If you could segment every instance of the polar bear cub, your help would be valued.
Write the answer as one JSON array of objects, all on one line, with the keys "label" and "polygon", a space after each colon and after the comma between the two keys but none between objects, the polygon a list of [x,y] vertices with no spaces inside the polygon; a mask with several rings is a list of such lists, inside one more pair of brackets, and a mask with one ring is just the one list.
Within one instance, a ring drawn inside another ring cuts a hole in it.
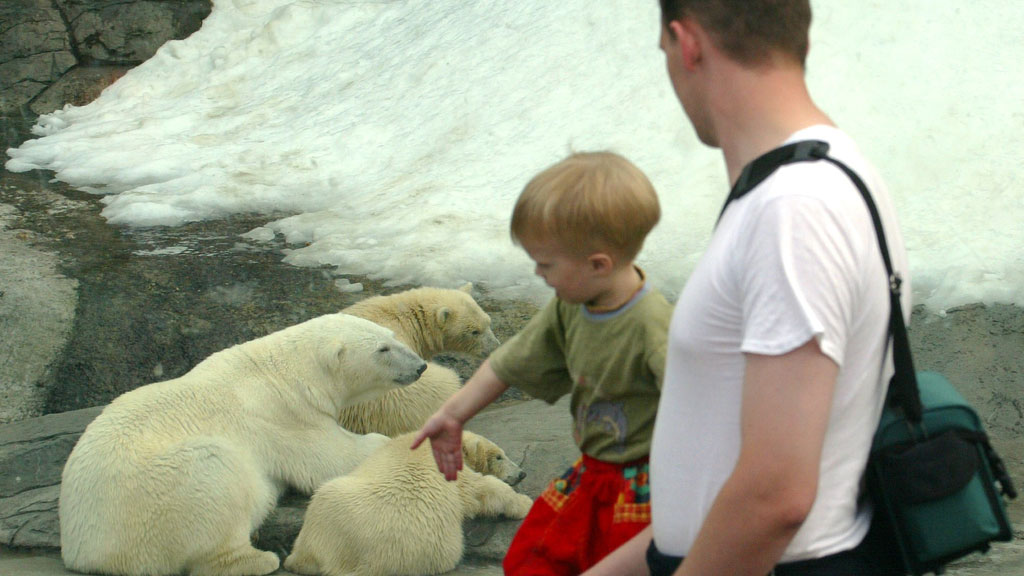
[{"label": "polar bear cub", "polygon": [[517,482],[525,475],[494,442],[466,431],[463,437],[465,467],[454,482],[447,482],[437,468],[427,442],[410,451],[414,433],[398,436],[372,455],[351,473],[327,482],[316,491],[307,509],[303,525],[291,553],[284,562],[285,569],[298,574],[340,576],[414,576],[443,573],[454,569],[463,556],[463,520],[478,515],[504,515],[519,519],[525,517],[533,502],[529,497],[515,492],[507,482]]},{"label": "polar bear cub", "polygon": [[425,368],[425,362],[384,327],[352,315],[328,314],[216,353],[179,378],[142,386],[115,399],[85,430],[64,466],[59,504],[62,555],[66,568],[85,573],[165,575],[178,574],[262,575],[276,571],[280,560],[274,553],[255,549],[249,541],[287,485],[310,495],[321,483],[348,472],[389,439],[379,434],[359,436],[338,425],[339,412],[345,407],[415,381]]},{"label": "polar bear cub", "polygon": [[[422,287],[390,295],[371,297],[346,308],[343,312],[366,318],[393,330],[398,338],[426,360],[440,353],[454,351],[483,357],[497,347],[499,343],[492,330],[490,317],[471,296],[472,284],[468,283],[457,289]],[[393,390],[372,401],[343,410],[340,422],[343,427],[357,433],[375,432],[391,436],[417,430],[461,385],[461,379],[454,370],[428,361],[428,368],[417,382],[405,388]]]}]

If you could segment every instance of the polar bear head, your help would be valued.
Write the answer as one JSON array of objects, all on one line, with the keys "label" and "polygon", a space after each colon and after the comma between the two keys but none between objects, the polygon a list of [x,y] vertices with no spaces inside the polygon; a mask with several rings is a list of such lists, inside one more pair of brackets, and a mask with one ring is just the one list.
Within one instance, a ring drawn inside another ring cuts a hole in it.
[{"label": "polar bear head", "polygon": [[426,362],[408,347],[397,339],[392,331],[368,320],[346,314],[339,313],[321,316],[310,328],[320,335],[319,339],[308,343],[319,342],[317,355],[323,371],[335,389],[331,391],[339,406],[356,404],[370,400],[393,388],[407,385],[417,380],[426,368]]},{"label": "polar bear head", "polygon": [[343,312],[371,320],[394,330],[398,338],[412,347],[418,354],[428,359],[437,354],[445,352],[456,352],[479,356],[485,356],[500,344],[492,331],[490,318],[471,296],[472,284],[468,283],[457,289],[448,289],[432,287],[415,288],[394,294],[371,297],[346,308]]},{"label": "polar bear head", "polygon": [[511,485],[515,485],[525,477],[526,473],[510,458],[506,454],[503,449],[488,439],[472,432],[463,431],[462,448],[464,462],[473,470],[482,474],[494,476]]},{"label": "polar bear head", "polygon": [[499,343],[492,330],[490,317],[472,297],[472,284],[468,283],[456,290],[445,290],[435,289],[438,304],[434,312],[437,330],[443,341],[442,349],[483,356],[494,350]]}]

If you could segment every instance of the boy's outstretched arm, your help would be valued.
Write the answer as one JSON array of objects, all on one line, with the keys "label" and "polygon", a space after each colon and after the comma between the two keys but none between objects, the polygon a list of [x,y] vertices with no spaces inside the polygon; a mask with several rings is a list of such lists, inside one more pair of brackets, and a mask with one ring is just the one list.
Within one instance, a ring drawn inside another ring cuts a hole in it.
[{"label": "boy's outstretched arm", "polygon": [[448,399],[423,426],[414,439],[410,449],[416,449],[425,439],[430,438],[432,451],[439,469],[450,482],[457,478],[457,472],[462,469],[461,437],[464,423],[497,398],[508,388],[507,384],[500,380],[491,367],[489,360],[485,360],[478,369],[462,388]]}]

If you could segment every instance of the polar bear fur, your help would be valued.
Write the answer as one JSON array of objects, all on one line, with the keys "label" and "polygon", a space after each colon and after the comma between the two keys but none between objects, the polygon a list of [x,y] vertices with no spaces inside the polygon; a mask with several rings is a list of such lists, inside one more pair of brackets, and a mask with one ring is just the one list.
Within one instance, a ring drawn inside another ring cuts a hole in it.
[{"label": "polar bear fur", "polygon": [[379,434],[360,436],[337,425],[341,408],[417,380],[426,363],[383,326],[346,314],[328,314],[216,353],[179,378],[142,386],[115,399],[85,430],[64,466],[59,504],[62,556],[66,567],[77,572],[142,575],[200,574],[253,575],[273,573],[280,565],[275,553],[255,549],[249,541],[287,485],[309,495],[325,481],[351,471],[374,450],[389,441]]},{"label": "polar bear fur", "polygon": [[[397,337],[427,361],[441,352],[455,352],[484,356],[496,348],[499,343],[492,330],[490,318],[471,296],[472,284],[467,283],[458,289],[445,289],[430,287],[418,288],[391,295],[372,297],[346,308],[343,312],[366,318],[394,331]],[[343,411],[340,422],[343,427],[357,433],[374,432],[392,436],[418,429],[461,385],[461,379],[455,371],[435,363],[428,363],[428,368],[418,381],[407,387],[390,391],[374,401],[351,407]]]},{"label": "polar bear fur", "polygon": [[463,556],[463,520],[479,515],[504,515],[518,519],[524,518],[532,505],[530,497],[516,492],[506,481],[518,481],[524,475],[498,446],[480,436],[465,431],[463,438],[465,467],[454,482],[447,482],[437,468],[428,442],[410,451],[414,433],[398,436],[372,455],[351,473],[327,482],[316,491],[307,509],[303,525],[290,554],[284,562],[285,569],[298,574],[338,576],[396,576],[437,574],[454,569]]}]

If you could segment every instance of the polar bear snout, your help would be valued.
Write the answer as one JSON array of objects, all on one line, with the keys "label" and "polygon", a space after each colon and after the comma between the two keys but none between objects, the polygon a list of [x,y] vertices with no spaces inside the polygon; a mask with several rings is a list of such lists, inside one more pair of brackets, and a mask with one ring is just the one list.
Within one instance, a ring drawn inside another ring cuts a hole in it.
[{"label": "polar bear snout", "polygon": [[500,344],[499,340],[489,327],[483,334],[480,339],[481,343],[481,350],[483,354],[488,354],[496,349]]},{"label": "polar bear snout", "polygon": [[423,373],[427,367],[427,363],[421,360],[418,366],[416,367],[414,376],[410,378],[408,382],[401,382],[404,384],[413,382],[417,380]]},{"label": "polar bear snout", "polygon": [[515,486],[523,480],[527,475],[525,471],[516,463],[512,459],[505,456],[492,466],[496,471],[495,475],[503,481],[511,486]]},{"label": "polar bear snout", "polygon": [[407,347],[399,343],[395,343],[382,345],[378,350],[379,353],[387,355],[398,368],[395,372],[394,382],[398,385],[402,386],[410,384],[418,380],[427,367],[427,364],[422,358]]}]

